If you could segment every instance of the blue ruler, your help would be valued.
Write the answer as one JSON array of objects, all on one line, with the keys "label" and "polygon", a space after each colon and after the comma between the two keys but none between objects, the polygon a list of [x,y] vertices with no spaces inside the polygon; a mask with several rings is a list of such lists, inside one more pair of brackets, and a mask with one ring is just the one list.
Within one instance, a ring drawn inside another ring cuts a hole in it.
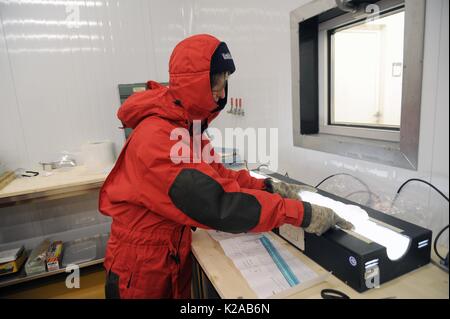
[{"label": "blue ruler", "polygon": [[265,236],[261,236],[260,240],[267,251],[284,277],[291,287],[296,285],[300,283],[300,282],[289,266],[286,262],[281,256],[278,251],[273,245],[269,239]]}]

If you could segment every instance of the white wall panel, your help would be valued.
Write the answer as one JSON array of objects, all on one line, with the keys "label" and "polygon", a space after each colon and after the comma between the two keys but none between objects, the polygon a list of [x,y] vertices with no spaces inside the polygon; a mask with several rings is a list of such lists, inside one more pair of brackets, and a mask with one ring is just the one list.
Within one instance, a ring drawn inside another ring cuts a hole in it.
[{"label": "white wall panel", "polygon": [[[289,12],[309,1],[233,0],[229,1],[209,0],[170,1],[156,0],[118,0],[78,1],[79,7],[67,7],[62,1],[28,1],[24,2],[0,0],[0,151],[0,159],[10,165],[31,167],[63,150],[77,150],[81,144],[89,140],[109,139],[115,142],[118,151],[123,143],[123,132],[117,129],[120,124],[116,117],[119,100],[117,85],[121,83],[139,82],[151,79],[163,82],[168,80],[168,61],[173,48],[180,40],[194,33],[210,33],[227,42],[235,60],[237,71],[231,78],[229,96],[242,98],[246,117],[236,117],[223,112],[213,124],[220,129],[228,127],[277,127],[279,137],[279,171],[311,184],[315,184],[328,175],[340,172],[353,174],[365,182],[378,197],[370,205],[432,228],[435,232],[448,222],[448,205],[424,185],[413,183],[404,189],[394,208],[390,212],[390,201],[399,185],[408,178],[421,178],[431,181],[448,195],[449,132],[448,127],[448,1],[434,0],[427,2],[422,108],[418,171],[411,171],[300,148],[293,146],[292,128]],[[367,203],[367,193],[354,193],[365,189],[349,177],[338,177],[323,184],[324,189],[363,203]]]},{"label": "white wall panel", "polygon": [[20,114],[20,110],[18,106],[16,92],[13,75],[11,72],[11,68],[7,45],[4,34],[1,13],[0,15],[0,95],[1,99],[0,104],[0,156],[6,165],[10,166],[15,165],[21,166],[26,164],[28,160],[27,152]]}]

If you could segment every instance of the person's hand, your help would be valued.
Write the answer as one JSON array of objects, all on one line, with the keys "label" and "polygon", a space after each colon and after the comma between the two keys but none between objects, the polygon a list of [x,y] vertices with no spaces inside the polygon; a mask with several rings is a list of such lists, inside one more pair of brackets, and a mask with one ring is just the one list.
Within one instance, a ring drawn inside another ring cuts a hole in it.
[{"label": "person's hand", "polygon": [[353,224],[344,219],[339,216],[331,209],[326,207],[310,204],[311,210],[310,222],[308,226],[304,228],[305,232],[313,233],[319,236],[325,232],[332,227],[336,226],[336,225],[343,229],[348,230],[354,229]]},{"label": "person's hand", "polygon": [[299,192],[303,191],[316,192],[318,190],[313,187],[305,185],[301,185],[285,183],[280,181],[275,181],[270,178],[265,180],[265,184],[266,190],[272,193],[276,193],[280,194],[283,198],[287,198],[301,200]]}]

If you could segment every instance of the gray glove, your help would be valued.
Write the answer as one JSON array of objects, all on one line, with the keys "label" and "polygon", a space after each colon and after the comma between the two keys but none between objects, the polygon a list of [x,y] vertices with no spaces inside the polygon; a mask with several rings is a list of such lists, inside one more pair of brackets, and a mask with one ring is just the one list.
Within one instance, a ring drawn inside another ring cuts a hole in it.
[{"label": "gray glove", "polygon": [[301,226],[306,231],[304,232],[313,233],[319,236],[325,232],[332,227],[336,226],[336,225],[345,230],[350,230],[354,229],[353,224],[342,218],[337,215],[332,209],[308,203],[309,202],[303,202],[305,207],[303,222]]},{"label": "gray glove", "polygon": [[270,178],[265,180],[265,184],[266,190],[272,193],[276,193],[280,194],[283,198],[287,198],[301,200],[301,199],[298,193],[301,191],[317,192],[317,190],[313,187],[305,185],[301,185],[285,183],[280,181],[275,181]]},{"label": "gray glove", "polygon": [[[307,233],[314,233],[319,236],[328,230],[328,229],[337,225],[341,228],[346,230],[350,230],[354,228],[353,224],[340,217],[332,210],[326,207],[311,204],[307,202],[303,202],[304,206],[304,218],[301,226]],[[265,180],[266,190],[272,193],[278,193],[284,198],[296,199],[302,201],[301,197],[298,193],[302,191],[317,192],[317,189],[313,187],[305,185],[290,184],[279,181],[275,181],[270,178]]]}]

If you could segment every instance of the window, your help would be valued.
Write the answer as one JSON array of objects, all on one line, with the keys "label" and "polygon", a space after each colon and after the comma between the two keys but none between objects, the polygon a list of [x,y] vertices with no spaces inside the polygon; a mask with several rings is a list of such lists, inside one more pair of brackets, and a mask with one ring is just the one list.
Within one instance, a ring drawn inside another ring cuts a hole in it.
[{"label": "window", "polygon": [[386,15],[378,19],[366,21],[341,28],[329,31],[329,45],[330,62],[328,66],[330,79],[329,124],[334,125],[343,125],[380,128],[396,130],[400,129],[402,87],[404,16],[403,11]]},{"label": "window", "polygon": [[[353,15],[344,15],[318,24],[318,49],[323,58],[319,60],[319,69],[323,70],[319,80],[319,95],[324,96],[318,106],[320,115],[320,131],[324,133],[388,141],[399,142],[400,134],[403,74],[404,32],[404,9],[401,3],[398,7],[391,8],[376,18],[365,17],[361,19],[355,19]],[[320,85],[326,81],[327,85]]]},{"label": "window", "polygon": [[354,0],[352,4],[359,9],[352,12],[344,12],[331,2],[320,0],[313,4],[308,4],[291,12],[291,30],[298,30],[298,34],[291,31],[294,145],[375,162],[417,170],[419,132],[425,3],[419,0],[384,0],[369,4]]}]

